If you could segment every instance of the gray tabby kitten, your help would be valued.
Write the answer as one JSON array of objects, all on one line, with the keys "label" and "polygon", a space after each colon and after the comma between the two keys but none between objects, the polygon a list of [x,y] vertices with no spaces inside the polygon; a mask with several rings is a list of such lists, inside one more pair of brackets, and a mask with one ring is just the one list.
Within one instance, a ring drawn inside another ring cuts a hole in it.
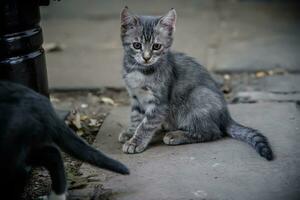
[{"label": "gray tabby kitten", "polygon": [[139,153],[145,150],[155,133],[162,129],[166,133],[163,139],[164,143],[168,145],[174,145],[204,142],[216,140],[228,135],[236,139],[242,140],[254,147],[259,154],[269,160],[273,159],[272,151],[265,137],[256,130],[244,126],[239,124],[232,119],[228,111],[226,103],[222,93],[215,82],[203,66],[198,63],[192,58],[181,53],[177,53],[170,51],[173,39],[173,34],[175,29],[176,15],[176,11],[172,8],[164,17],[146,16],[137,16],[129,14],[127,6],[121,11],[121,38],[124,49],[123,72],[123,78],[132,101],[131,123],[128,129],[120,134],[119,141],[124,143],[122,151],[130,154]]}]

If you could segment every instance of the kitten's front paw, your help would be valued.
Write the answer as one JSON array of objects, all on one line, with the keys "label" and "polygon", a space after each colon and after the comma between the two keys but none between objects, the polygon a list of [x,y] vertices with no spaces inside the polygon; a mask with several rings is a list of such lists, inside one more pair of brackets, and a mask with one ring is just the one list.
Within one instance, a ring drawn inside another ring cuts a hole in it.
[{"label": "kitten's front paw", "polygon": [[125,131],[122,131],[119,135],[118,141],[123,144],[131,139],[133,135],[133,133],[129,133],[127,130],[123,130]]},{"label": "kitten's front paw", "polygon": [[140,153],[144,151],[146,148],[148,146],[143,143],[139,143],[134,139],[130,139],[130,140],[126,142],[123,146],[122,150],[124,153],[131,154]]}]

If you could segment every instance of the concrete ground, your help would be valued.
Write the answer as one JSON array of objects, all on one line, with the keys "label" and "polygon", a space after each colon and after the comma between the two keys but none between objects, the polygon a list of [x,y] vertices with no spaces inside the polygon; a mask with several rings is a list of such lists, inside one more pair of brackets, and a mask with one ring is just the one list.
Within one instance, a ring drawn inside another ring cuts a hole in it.
[{"label": "concrete ground", "polygon": [[264,70],[275,68],[283,68],[289,71],[300,71],[300,59],[298,55],[300,51],[300,6],[292,1],[242,0],[227,0],[223,1],[213,0],[190,1],[172,0],[158,1],[160,0],[146,1],[128,0],[124,1],[116,0],[109,1],[101,0],[93,0],[87,1],[74,0],[70,1],[51,2],[50,6],[42,8],[42,25],[44,32],[45,43],[58,43],[64,46],[63,51],[46,53],[50,88],[96,88],[104,86],[123,87],[123,83],[120,76],[122,55],[122,49],[119,34],[119,13],[124,5],[128,5],[132,12],[139,14],[156,15],[161,15],[167,12],[172,7],[176,8],[178,15],[178,19],[173,49],[184,52],[194,57],[210,70],[222,72],[236,72]]},{"label": "concrete ground", "polygon": [[[260,130],[268,138],[275,155],[275,160],[269,162],[261,157],[248,144],[228,138],[213,142],[176,146],[168,146],[159,141],[153,144],[144,153],[131,155],[122,153],[122,146],[117,140],[119,133],[128,126],[130,106],[115,107],[105,120],[96,138],[94,146],[111,156],[120,160],[128,165],[131,171],[131,175],[127,177],[122,176],[94,168],[88,165],[84,165],[80,168],[84,175],[97,174],[105,188],[113,189],[110,199],[117,200],[228,200],[255,200],[259,199],[266,200],[298,200],[300,196],[300,152],[299,148],[300,140],[300,100],[299,91],[300,79],[298,75],[285,74],[285,75],[268,76],[252,80],[237,89],[240,90],[234,94],[235,98],[240,98],[240,93],[248,93],[248,97],[244,99],[238,99],[235,104],[230,104],[229,109],[234,119],[243,124]],[[263,99],[258,93],[265,95]]]},{"label": "concrete ground", "polygon": [[247,104],[229,105],[233,117],[243,124],[261,130],[269,139],[276,157],[274,161],[269,162],[260,157],[251,147],[244,143],[228,138],[214,142],[177,146],[166,146],[160,142],[152,146],[143,153],[132,155],[123,154],[121,150],[121,144],[118,143],[117,138],[120,131],[128,125],[127,119],[130,107],[119,107],[113,110],[104,123],[96,139],[95,146],[113,157],[122,161],[128,165],[131,171],[131,175],[126,177],[95,169],[85,165],[81,169],[86,174],[100,174],[100,177],[105,177],[104,186],[113,190],[112,199],[121,200],[193,200],[209,200],[242,200],[280,200],[284,199],[293,200],[298,200],[300,193],[300,151],[298,147],[300,142],[300,112],[294,103],[260,103],[256,104]]},{"label": "concrete ground", "polygon": [[[259,199],[266,200],[298,200],[300,195],[300,152],[299,148],[300,140],[300,98],[299,94],[300,76],[296,74],[282,74],[250,79],[234,86],[232,94],[235,104],[230,104],[229,109],[234,119],[243,124],[260,130],[268,138],[275,155],[275,160],[270,162],[261,157],[248,145],[242,142],[227,138],[218,141],[198,144],[175,146],[166,146],[160,141],[153,144],[143,153],[131,155],[122,153],[121,146],[117,139],[120,132],[128,126],[130,106],[115,106],[103,123],[93,145],[102,151],[128,165],[131,171],[131,176],[121,176],[84,164],[80,169],[84,177],[91,175],[94,179],[98,179],[95,184],[101,184],[112,193],[107,194],[109,200],[225,200],[255,200]],[[83,189],[71,191],[71,195],[86,196],[92,189],[92,185]]]}]

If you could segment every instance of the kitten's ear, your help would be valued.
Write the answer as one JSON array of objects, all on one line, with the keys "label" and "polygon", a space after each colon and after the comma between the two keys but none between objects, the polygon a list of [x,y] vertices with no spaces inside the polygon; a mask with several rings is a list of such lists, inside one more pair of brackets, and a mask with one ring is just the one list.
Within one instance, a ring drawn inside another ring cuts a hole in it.
[{"label": "kitten's ear", "polygon": [[175,27],[177,15],[175,10],[173,7],[167,14],[160,19],[159,24],[160,25],[170,31],[173,32],[175,31]]},{"label": "kitten's ear", "polygon": [[136,16],[131,15],[128,10],[128,7],[126,6],[122,9],[121,14],[121,24],[122,28],[127,28],[128,25],[132,25],[133,26],[138,24],[138,20]]}]

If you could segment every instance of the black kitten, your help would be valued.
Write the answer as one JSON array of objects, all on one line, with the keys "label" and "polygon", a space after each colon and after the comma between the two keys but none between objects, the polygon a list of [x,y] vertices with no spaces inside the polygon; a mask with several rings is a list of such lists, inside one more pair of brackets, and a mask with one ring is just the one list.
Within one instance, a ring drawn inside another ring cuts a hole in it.
[{"label": "black kitten", "polygon": [[97,150],[90,146],[71,131],[57,116],[49,100],[30,89],[20,85],[12,83],[0,81],[0,157],[1,161],[0,168],[0,192],[1,196],[11,200],[19,200],[22,194],[27,181],[31,168],[37,166],[43,166],[49,171],[52,182],[52,192],[48,198],[52,200],[66,200],[66,180],[63,162],[59,149],[59,147],[67,153],[80,160],[91,164],[95,166],[123,174],[129,174],[129,170],[121,163],[106,156]]}]

